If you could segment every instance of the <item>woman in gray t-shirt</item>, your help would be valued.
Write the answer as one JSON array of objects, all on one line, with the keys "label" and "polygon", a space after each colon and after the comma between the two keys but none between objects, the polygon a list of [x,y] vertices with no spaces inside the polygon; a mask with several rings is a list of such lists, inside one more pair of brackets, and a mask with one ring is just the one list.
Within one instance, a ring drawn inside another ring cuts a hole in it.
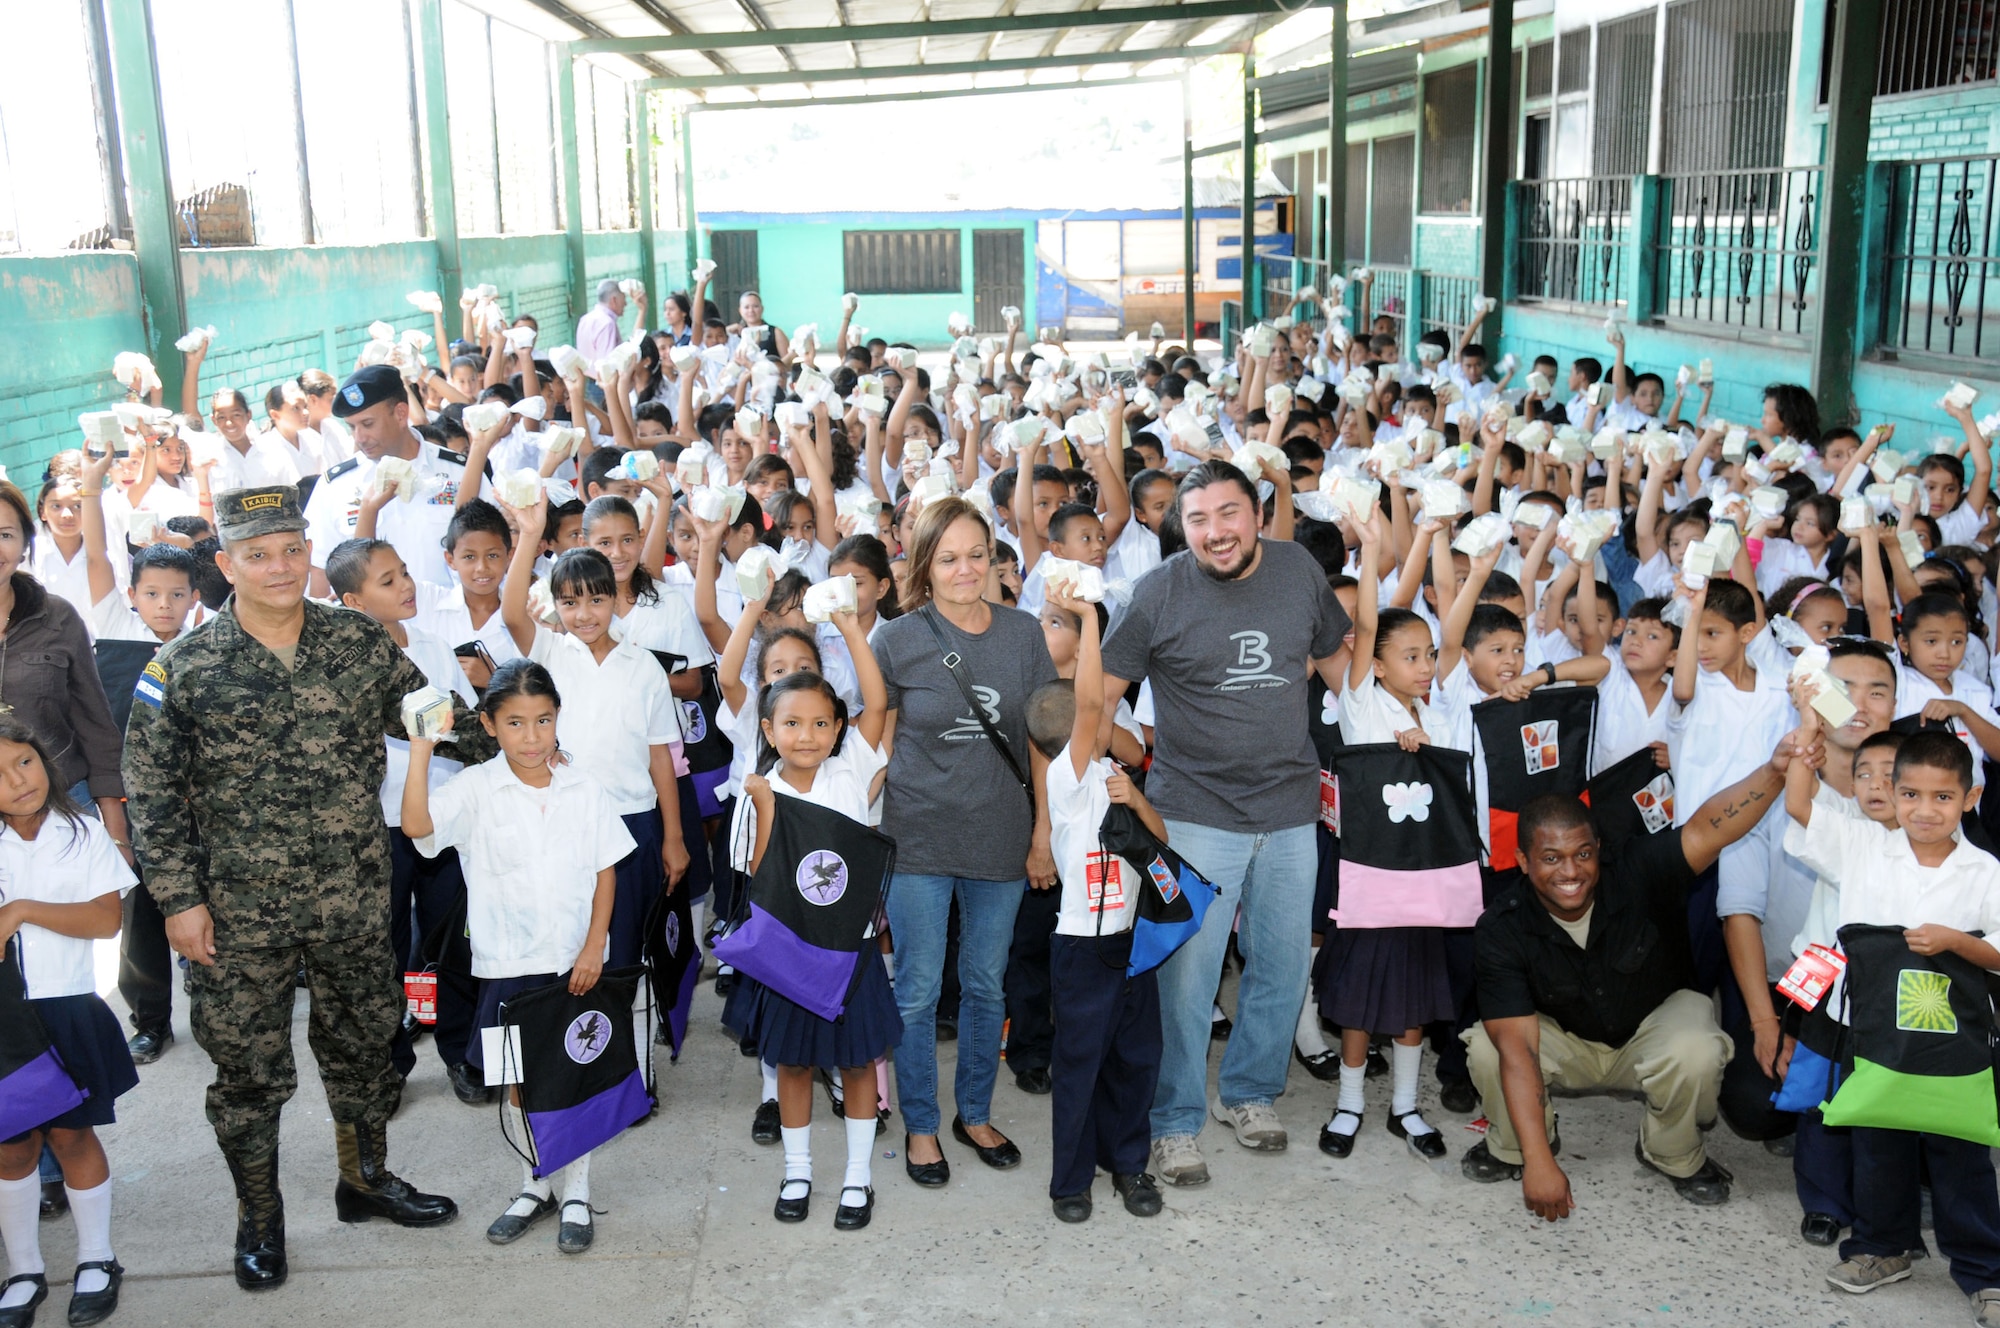
[{"label": "woman in gray t-shirt", "polygon": [[[944,1185],[950,1173],[936,1138],[940,1119],[935,1048],[935,1016],[943,970],[949,905],[956,896],[961,916],[959,971],[962,990],[953,1134],[989,1165],[1004,1169],[1019,1164],[1020,1151],[987,1122],[1000,1054],[1004,973],[1024,884],[1045,888],[1055,880],[1046,827],[987,727],[997,730],[1021,770],[1039,780],[1024,717],[1029,696],[1057,676],[1038,623],[1030,615],[984,600],[992,533],[972,505],[953,497],[924,505],[907,558],[906,614],[877,628],[871,641],[886,683],[892,743],[881,828],[897,841],[897,867],[886,905],[895,951],[895,989],[906,1032],[895,1061],[906,1126],[905,1169],[919,1185]],[[943,660],[949,649],[983,713],[984,725]]]}]

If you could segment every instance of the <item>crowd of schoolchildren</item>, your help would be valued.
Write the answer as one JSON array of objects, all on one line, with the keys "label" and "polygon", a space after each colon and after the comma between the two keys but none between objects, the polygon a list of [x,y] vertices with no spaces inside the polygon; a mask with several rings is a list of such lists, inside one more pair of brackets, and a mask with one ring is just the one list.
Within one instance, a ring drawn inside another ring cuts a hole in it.
[{"label": "crowd of schoolchildren", "polygon": [[[384,823],[394,836],[396,939],[405,966],[462,894],[470,970],[439,974],[434,1042],[458,1098],[492,1102],[480,1030],[530,986],[594,981],[641,958],[641,924],[663,889],[696,895],[696,926],[712,937],[741,917],[778,797],[879,826],[895,745],[916,737],[906,672],[877,636],[900,616],[931,615],[893,650],[1033,614],[1045,653],[1019,675],[1027,692],[982,718],[973,690],[957,737],[991,741],[1032,786],[1029,887],[1053,883],[1038,945],[1005,933],[1008,1057],[1021,1088],[1055,1094],[1054,1212],[1082,1221],[1098,1166],[1134,1214],[1160,1211],[1145,1160],[1160,1006],[1142,976],[1106,989],[1105,938],[1131,927],[1137,893],[1099,845],[1115,804],[1167,838],[1143,790],[1154,733],[1151,695],[1105,698],[1101,651],[1136,583],[1186,547],[1176,487],[1189,472],[1232,463],[1261,504],[1264,539],[1301,544],[1317,561],[1352,625],[1350,651],[1319,715],[1355,744],[1473,750],[1472,707],[1567,684],[1598,696],[1592,767],[1648,751],[1671,779],[1678,818],[1784,751],[1792,756],[1785,803],[1727,849],[1689,913],[1703,994],[1735,1040],[1728,1124],[1795,1157],[1804,1238],[1821,1246],[1854,1232],[1829,1280],[1849,1292],[1909,1276],[1920,1182],[1930,1187],[1939,1240],[1982,1322],[2000,1323],[2000,1205],[1985,1148],[1899,1131],[1845,1130],[1768,1105],[1794,1058],[1800,1015],[1775,985],[1808,949],[1834,947],[1849,922],[1911,928],[1911,949],[1953,951],[1999,971],[2000,864],[1983,851],[2000,798],[1976,796],[2000,754],[1990,421],[1976,420],[1969,389],[1946,398],[1958,433],[1898,449],[1891,428],[1824,427],[1805,389],[1775,385],[1756,419],[1721,420],[1704,366],[1628,366],[1615,324],[1601,358],[1487,361],[1480,318],[1454,344],[1434,332],[1410,362],[1394,311],[1370,316],[1371,278],[1254,327],[1218,364],[1158,340],[1073,356],[1059,341],[1025,339],[1013,309],[1003,337],[954,318],[943,360],[866,336],[848,296],[835,331],[768,323],[747,293],[735,311],[705,300],[708,265],[662,302],[656,331],[639,283],[606,283],[571,345],[505,313],[490,287],[461,299],[459,336],[397,333],[385,323],[347,376],[308,370],[262,395],[223,387],[204,397],[198,374],[214,333],[197,331],[186,352],[181,410],[162,409],[152,367],[121,356],[122,405],[49,463],[34,504],[0,484],[0,554],[97,642],[157,646],[202,628],[231,593],[217,565],[216,495],[296,486],[311,524],[314,594],[379,621],[436,687],[474,706],[501,755],[468,769],[429,736],[391,742]],[[26,990],[88,1102],[0,1145],[0,1238],[9,1274],[0,1325],[31,1323],[46,1280],[36,1240],[40,1212],[74,1214],[80,1262],[70,1322],[94,1322],[116,1305],[108,1175],[93,1128],[170,1043],[169,1000],[155,991],[128,1041],[95,993],[89,941],[117,933],[122,899],[136,890],[116,804],[63,751],[83,739],[0,712],[0,938],[18,938]],[[1319,1147],[1344,1159],[1358,1146],[1368,1078],[1393,1083],[1388,1129],[1421,1158],[1446,1154],[1445,1137],[1419,1108],[1420,1060],[1430,1038],[1445,1113],[1479,1113],[1459,1034],[1472,1026],[1478,995],[1443,928],[1346,931],[1312,919],[1313,990],[1300,993],[1294,1058],[1334,1089]],[[897,994],[896,886],[839,1019],[827,1019],[723,966],[726,1024],[764,1072],[752,1133],[785,1159],[774,1216],[806,1218],[812,1189],[810,1122],[816,1075],[846,1127],[836,1226],[865,1226],[875,1137],[891,1114],[890,1069],[913,1011]],[[588,1155],[551,1178],[526,1169],[488,1238],[506,1244],[559,1213],[560,1246],[588,1248]],[[940,896],[940,947],[966,947],[966,1063],[1003,1054],[972,1009],[996,1000],[971,953],[991,945],[981,903]],[[126,978],[164,960],[158,915],[124,902]],[[953,1133],[990,1166],[1022,1159],[991,1124],[954,1121]],[[347,421],[382,404],[412,433],[385,449]],[[955,965],[918,1013],[956,1036]],[[944,1184],[932,1123],[905,1164],[919,1184]],[[1010,790],[957,789],[969,837]],[[1964,758],[1907,734],[1954,734]],[[1054,1047],[1017,1054],[1052,1018]],[[1852,705],[1850,718],[1814,703],[1830,690]]]}]

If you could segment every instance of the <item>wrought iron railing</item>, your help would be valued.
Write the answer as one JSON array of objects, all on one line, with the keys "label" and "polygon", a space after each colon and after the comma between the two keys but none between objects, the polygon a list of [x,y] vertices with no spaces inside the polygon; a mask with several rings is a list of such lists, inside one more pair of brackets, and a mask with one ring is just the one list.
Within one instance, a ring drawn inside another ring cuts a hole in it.
[{"label": "wrought iron railing", "polygon": [[1475,277],[1442,275],[1426,272],[1422,285],[1422,308],[1419,315],[1420,333],[1443,330],[1455,349],[1473,318],[1473,302],[1481,295],[1479,280]]},{"label": "wrought iron railing", "polygon": [[1819,167],[1763,170],[1708,172],[1661,177],[1658,219],[1652,240],[1659,253],[1657,307],[1665,318],[1723,325],[1764,332],[1807,336],[1813,322],[1810,312],[1817,302],[1822,176]]},{"label": "wrought iron railing", "polygon": [[2000,183],[2000,157],[1986,156],[1899,163],[1895,166],[1888,237],[1888,277],[1881,348],[1891,351],[1976,359],[2000,347],[2000,209],[1995,206],[1996,185]]},{"label": "wrought iron railing", "polygon": [[1387,315],[1394,320],[1399,334],[1406,327],[1410,312],[1411,268],[1373,264],[1373,279],[1366,324],[1360,319],[1359,291],[1351,286],[1346,295],[1347,305],[1354,310],[1355,320],[1351,325],[1358,336],[1371,330],[1374,317]]},{"label": "wrought iron railing", "polygon": [[1614,305],[1624,296],[1626,259],[1630,248],[1633,178],[1629,176],[1593,176],[1523,182],[1516,263],[1517,298],[1527,301],[1555,301],[1591,305]]}]

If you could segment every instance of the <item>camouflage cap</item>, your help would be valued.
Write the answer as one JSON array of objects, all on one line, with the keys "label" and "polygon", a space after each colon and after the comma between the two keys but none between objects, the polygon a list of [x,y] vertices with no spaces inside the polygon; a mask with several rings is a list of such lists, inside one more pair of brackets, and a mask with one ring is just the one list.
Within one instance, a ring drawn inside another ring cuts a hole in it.
[{"label": "camouflage cap", "polygon": [[226,544],[283,532],[301,532],[307,529],[295,487],[286,485],[227,490],[214,496],[213,505],[219,538]]}]

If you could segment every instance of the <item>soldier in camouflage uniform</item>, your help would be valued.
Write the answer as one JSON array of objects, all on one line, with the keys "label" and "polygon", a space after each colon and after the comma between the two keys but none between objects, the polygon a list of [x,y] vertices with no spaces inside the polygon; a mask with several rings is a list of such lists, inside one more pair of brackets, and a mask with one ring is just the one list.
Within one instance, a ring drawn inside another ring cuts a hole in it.
[{"label": "soldier in camouflage uniform", "polygon": [[[235,588],[230,602],[210,621],[162,650],[137,683],[123,761],[136,844],[174,949],[191,960],[193,1032],[217,1067],[205,1107],[239,1193],[236,1280],[248,1291],[278,1286],[287,1276],[277,1155],[280,1109],[297,1087],[291,1029],[297,976],[303,967],[311,995],[309,1034],[335,1124],[340,1162],[335,1211],[343,1222],[382,1216],[408,1227],[443,1223],[457,1215],[451,1199],[419,1193],[386,1167],[386,1126],[402,1091],[390,1057],[404,1002],[389,939],[390,846],[377,795],[385,774],[384,735],[404,737],[400,700],[427,680],[381,626],[360,613],[307,600],[310,547],[293,488],[231,490],[215,497],[222,569]],[[456,727],[468,761],[492,755],[483,728],[462,711]]]}]

